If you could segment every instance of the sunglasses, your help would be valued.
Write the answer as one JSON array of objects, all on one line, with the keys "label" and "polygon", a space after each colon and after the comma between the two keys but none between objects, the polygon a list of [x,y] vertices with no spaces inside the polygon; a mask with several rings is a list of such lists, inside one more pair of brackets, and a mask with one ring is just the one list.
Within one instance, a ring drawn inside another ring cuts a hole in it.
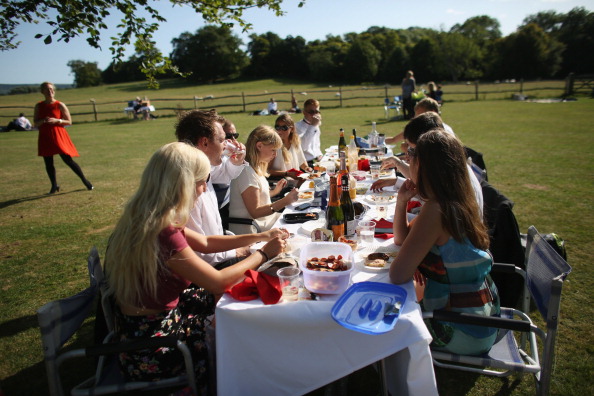
[{"label": "sunglasses", "polygon": [[230,139],[237,139],[239,137],[239,133],[235,132],[237,133],[226,133],[225,139],[229,140]]},{"label": "sunglasses", "polygon": [[280,131],[287,131],[291,128],[287,126],[285,126],[275,125],[275,130]]},{"label": "sunglasses", "polygon": [[416,148],[412,147],[409,147],[407,150],[407,155],[410,157],[408,158],[416,157]]}]

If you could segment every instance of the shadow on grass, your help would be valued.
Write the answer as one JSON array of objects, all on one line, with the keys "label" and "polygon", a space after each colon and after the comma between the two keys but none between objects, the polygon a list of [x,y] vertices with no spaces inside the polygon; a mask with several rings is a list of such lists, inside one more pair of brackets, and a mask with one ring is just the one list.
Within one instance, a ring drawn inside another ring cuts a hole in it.
[{"label": "shadow on grass", "polygon": [[69,194],[82,191],[88,191],[85,189],[78,189],[72,191],[64,192],[60,192],[53,194],[45,194],[37,195],[26,197],[18,198],[1,202],[0,203],[0,209],[1,209],[17,204],[24,202],[33,201],[52,197],[57,196]]},{"label": "shadow on grass", "polygon": [[[465,395],[475,390],[475,386],[478,379],[483,376],[473,373],[464,371],[439,368],[435,367],[435,372],[437,385],[440,396],[454,396]],[[501,386],[497,392],[492,395],[497,396],[506,396],[511,395],[514,391],[521,383],[521,379],[513,376],[500,378],[490,376],[492,380],[501,383]],[[509,380],[513,378],[513,382]]]},{"label": "shadow on grass", "polygon": [[25,316],[4,322],[0,325],[0,338],[8,337],[16,335],[27,330],[31,328],[38,327],[37,316],[35,315],[29,315]]}]

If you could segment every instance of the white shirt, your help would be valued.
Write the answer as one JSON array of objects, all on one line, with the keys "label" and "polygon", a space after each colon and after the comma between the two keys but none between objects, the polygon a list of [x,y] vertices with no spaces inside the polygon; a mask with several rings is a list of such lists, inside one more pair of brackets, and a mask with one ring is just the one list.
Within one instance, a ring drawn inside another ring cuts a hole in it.
[{"label": "white shirt", "polygon": [[321,156],[322,156],[320,139],[321,131],[318,126],[314,126],[309,124],[303,119],[295,124],[296,130],[301,140],[301,146],[304,154],[307,161],[310,161]]},{"label": "white shirt", "polygon": [[32,129],[30,128],[32,127],[30,122],[26,117],[22,116],[14,120],[14,123],[24,129],[28,130]]},{"label": "white shirt", "polygon": [[[271,205],[269,184],[266,177],[258,175],[251,166],[246,166],[238,177],[232,180],[230,188],[231,192],[229,211],[229,216],[232,217],[246,218],[250,219],[252,218],[246,207],[241,194],[249,187],[254,187],[259,190],[259,197],[260,205]],[[273,213],[267,216],[255,219],[256,223],[260,226],[261,231],[266,231],[272,228],[281,213]],[[256,232],[251,225],[235,224],[229,224],[230,231],[236,234],[247,234]]]},{"label": "white shirt", "polygon": [[289,150],[290,157],[289,162],[285,162],[282,152],[282,148],[277,150],[277,155],[273,161],[270,169],[278,171],[287,171],[291,169],[295,169],[300,170],[301,164],[306,163],[306,160],[301,146],[295,145],[291,145]]},{"label": "white shirt", "polygon": [[483,217],[483,208],[484,202],[483,197],[482,188],[479,181],[469,165],[467,163],[467,167],[471,184],[474,191],[475,197],[477,201],[481,218]]},{"label": "white shirt", "polygon": [[444,123],[443,122],[443,127],[446,132],[454,136],[455,136],[455,134],[452,128],[448,125]]},{"label": "white shirt", "polygon": [[268,105],[268,112],[271,113],[273,111],[277,111],[277,103],[275,102],[269,102]]},{"label": "white shirt", "polygon": [[[239,175],[247,163],[237,166],[226,158],[221,165],[211,166],[211,178],[207,185],[206,191],[197,199],[193,208],[190,214],[190,218],[186,226],[190,229],[207,236],[212,235],[224,235],[216,194],[214,189],[212,183],[228,184]],[[197,255],[212,265],[231,259],[236,257],[236,251],[233,249],[223,252],[206,254],[200,252],[196,252]]]}]

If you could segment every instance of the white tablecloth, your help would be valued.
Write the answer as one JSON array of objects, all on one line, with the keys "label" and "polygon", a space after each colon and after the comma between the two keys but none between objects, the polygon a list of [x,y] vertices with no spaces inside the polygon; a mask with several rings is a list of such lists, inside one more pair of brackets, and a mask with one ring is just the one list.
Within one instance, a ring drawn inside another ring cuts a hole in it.
[{"label": "white tablecloth", "polygon": [[[368,365],[385,358],[388,387],[391,395],[438,395],[429,347],[431,337],[423,322],[420,308],[417,302],[412,281],[403,285],[408,295],[395,328],[390,332],[379,335],[368,335],[344,328],[331,318],[331,308],[340,295],[323,295],[320,301],[302,301],[265,306],[260,299],[247,302],[236,301],[227,294],[219,301],[216,311],[216,335],[217,383],[219,395],[299,395],[309,392],[334,381]],[[368,270],[356,265],[351,278],[352,283],[366,281],[389,282],[387,270]],[[286,224],[281,218],[277,224],[296,234],[301,230],[301,224]],[[392,240],[376,239],[375,246],[385,246],[392,244]],[[285,212],[292,212],[299,202],[287,208]]]}]

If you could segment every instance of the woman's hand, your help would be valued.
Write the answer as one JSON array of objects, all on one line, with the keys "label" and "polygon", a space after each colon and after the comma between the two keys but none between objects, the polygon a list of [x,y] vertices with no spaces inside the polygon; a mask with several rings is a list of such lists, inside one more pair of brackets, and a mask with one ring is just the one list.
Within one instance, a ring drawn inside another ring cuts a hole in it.
[{"label": "woman's hand", "polygon": [[275,237],[267,243],[261,248],[268,257],[270,259],[285,251],[286,246],[286,240],[279,237]]},{"label": "woman's hand", "polygon": [[272,239],[278,237],[279,237],[284,240],[288,238],[289,236],[289,231],[283,228],[273,228],[265,233],[266,235],[266,239]]},{"label": "woman's hand", "polygon": [[370,186],[371,191],[378,192],[378,191],[382,191],[384,187],[392,186],[396,184],[397,179],[380,179],[376,181]]},{"label": "woman's hand", "polygon": [[285,205],[291,204],[295,202],[299,199],[299,193],[298,189],[294,188],[285,196],[284,200],[285,198],[287,201]]},{"label": "woman's hand", "polygon": [[397,200],[401,202],[407,202],[412,198],[418,194],[416,186],[412,180],[411,179],[407,179],[399,189],[398,192],[397,196]]},{"label": "woman's hand", "polygon": [[278,195],[287,184],[288,183],[286,179],[283,178],[278,181],[275,187],[271,190],[270,195],[273,196],[274,196]]},{"label": "woman's hand", "polygon": [[398,162],[399,161],[397,158],[393,157],[383,159],[381,165],[381,170],[397,168]]}]

